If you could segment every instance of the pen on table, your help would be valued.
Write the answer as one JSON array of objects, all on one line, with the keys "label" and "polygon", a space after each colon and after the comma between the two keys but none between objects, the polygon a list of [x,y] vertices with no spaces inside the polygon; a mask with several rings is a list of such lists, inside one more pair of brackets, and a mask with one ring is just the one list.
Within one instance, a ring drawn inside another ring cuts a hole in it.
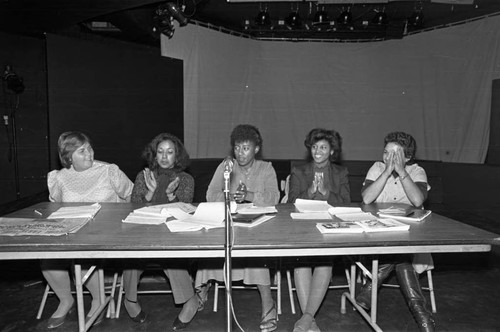
[{"label": "pen on table", "polygon": [[39,211],[35,209],[34,212],[39,215],[42,216],[43,214]]}]

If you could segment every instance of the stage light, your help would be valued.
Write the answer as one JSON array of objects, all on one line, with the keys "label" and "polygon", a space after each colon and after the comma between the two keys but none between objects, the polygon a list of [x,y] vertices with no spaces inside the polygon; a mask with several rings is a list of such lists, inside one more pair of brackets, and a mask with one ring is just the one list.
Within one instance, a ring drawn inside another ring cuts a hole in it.
[{"label": "stage light", "polygon": [[4,86],[3,84],[4,91],[13,94],[19,94],[23,92],[24,92],[25,88],[23,81],[23,79],[16,74],[13,70],[13,69],[10,65],[6,65],[5,68],[2,78],[3,82],[4,80]]},{"label": "stage light", "polygon": [[424,16],[422,10],[420,9],[417,10],[416,9],[408,19],[408,24],[416,28],[420,28],[423,27]]},{"label": "stage light", "polygon": [[381,26],[389,24],[388,23],[388,18],[387,14],[383,11],[377,11],[372,20],[372,24]]},{"label": "stage light", "polygon": [[296,11],[294,11],[290,13],[291,14],[287,17],[286,22],[288,27],[294,29],[300,28],[302,24],[301,18],[298,12]]},{"label": "stage light", "polygon": [[352,12],[351,14],[350,9],[348,6],[347,10],[343,10],[337,19],[337,23],[340,25],[348,26],[352,26]]},{"label": "stage light", "polygon": [[256,17],[255,20],[255,24],[261,26],[267,26],[271,25],[271,21],[269,13],[268,14],[267,9],[263,9],[265,10],[260,10],[260,11]]},{"label": "stage light", "polygon": [[323,8],[315,13],[313,24],[318,24],[325,23],[329,22],[329,17],[327,13],[324,9],[324,6]]},{"label": "stage light", "polygon": [[182,12],[177,5],[171,2],[167,2],[158,6],[153,17],[153,21],[154,25],[153,31],[157,33],[164,33],[169,39],[174,35],[175,29],[172,22],[174,19],[178,22],[180,26],[184,26],[188,24],[188,19],[184,16]]}]

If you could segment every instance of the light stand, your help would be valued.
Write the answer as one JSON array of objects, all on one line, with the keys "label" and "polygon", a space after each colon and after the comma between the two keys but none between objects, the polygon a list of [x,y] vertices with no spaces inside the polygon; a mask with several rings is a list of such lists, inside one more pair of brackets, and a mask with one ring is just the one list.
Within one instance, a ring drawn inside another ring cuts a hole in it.
[{"label": "light stand", "polygon": [[[12,138],[11,153],[9,156],[9,161],[11,160],[11,156],[13,156],[14,162],[15,185],[16,193],[16,199],[20,199],[20,192],[19,169],[17,145],[17,132],[15,116],[19,106],[19,94],[23,92],[25,88],[23,82],[22,78],[14,73],[10,65],[6,65],[2,79],[4,93],[14,94],[16,99],[15,105],[12,105],[12,100],[9,101],[10,111],[10,115],[3,115],[4,123],[7,130],[7,135],[9,138],[8,126],[9,128],[9,116],[12,124]],[[4,100],[8,100],[6,96]]]},{"label": "light stand", "polygon": [[20,190],[19,169],[18,157],[17,144],[17,137],[16,118],[15,114],[17,110],[19,102],[19,97],[20,96],[16,95],[16,106],[11,108],[10,118],[12,126],[12,140],[13,138],[12,147],[12,151],[14,162],[15,187],[16,191],[16,200],[21,198]]},{"label": "light stand", "polygon": [[231,213],[230,204],[230,198],[229,194],[230,190],[230,170],[227,166],[224,171],[224,177],[225,219],[225,272],[226,308],[226,332],[232,332],[232,309],[231,311],[232,303],[231,293],[232,291],[232,271],[231,260],[232,238],[232,223],[230,213]]}]

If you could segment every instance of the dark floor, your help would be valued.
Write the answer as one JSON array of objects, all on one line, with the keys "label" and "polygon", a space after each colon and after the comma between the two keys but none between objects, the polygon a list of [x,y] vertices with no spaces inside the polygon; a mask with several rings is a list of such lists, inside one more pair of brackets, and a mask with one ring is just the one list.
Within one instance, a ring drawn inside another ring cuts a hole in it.
[{"label": "dark floor", "polygon": [[[492,253],[434,254],[436,265],[434,273],[434,282],[436,290],[437,313],[435,317],[437,324],[437,331],[500,331],[500,250],[495,246]],[[2,272],[0,280],[0,332],[23,331],[45,331],[46,321],[57,306],[57,298],[50,296],[41,320],[35,318],[44,287],[39,269],[38,261],[2,261],[0,265]],[[92,328],[91,331],[170,331],[172,322],[180,309],[174,306],[171,295],[141,295],[140,300],[144,310],[148,312],[148,321],[140,325],[131,321],[123,309],[118,319],[107,319],[100,325]],[[330,290],[316,318],[321,331],[372,331],[361,316],[348,304],[347,314],[340,314],[340,299],[342,290]],[[398,289],[382,288],[380,297],[378,322],[381,328],[387,331],[419,331]],[[259,296],[257,290],[235,290],[233,293],[236,316],[244,331],[259,331],[260,312],[259,307]],[[185,331],[224,331],[225,313],[225,296],[223,292],[219,293],[219,312],[213,312],[213,291],[211,291],[209,304],[195,318]],[[291,312],[287,292],[286,280],[284,278],[282,299],[283,303],[283,311],[278,324],[278,331],[292,331],[294,323],[300,316]],[[54,331],[78,331],[76,312],[68,318],[66,323]],[[159,277],[154,278],[148,277],[142,287],[153,286],[166,287],[164,281]],[[335,269],[334,284],[343,282],[341,263]],[[236,325],[232,331],[239,331]],[[87,296],[86,304],[90,303]]]}]

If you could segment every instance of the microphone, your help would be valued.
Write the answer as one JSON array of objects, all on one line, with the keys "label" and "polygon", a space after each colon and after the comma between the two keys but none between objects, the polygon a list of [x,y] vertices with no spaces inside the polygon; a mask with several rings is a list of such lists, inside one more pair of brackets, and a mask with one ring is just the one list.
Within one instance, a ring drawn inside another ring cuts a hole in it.
[{"label": "microphone", "polygon": [[229,156],[225,158],[223,162],[224,166],[224,172],[231,173],[233,170],[234,162],[232,157]]}]

